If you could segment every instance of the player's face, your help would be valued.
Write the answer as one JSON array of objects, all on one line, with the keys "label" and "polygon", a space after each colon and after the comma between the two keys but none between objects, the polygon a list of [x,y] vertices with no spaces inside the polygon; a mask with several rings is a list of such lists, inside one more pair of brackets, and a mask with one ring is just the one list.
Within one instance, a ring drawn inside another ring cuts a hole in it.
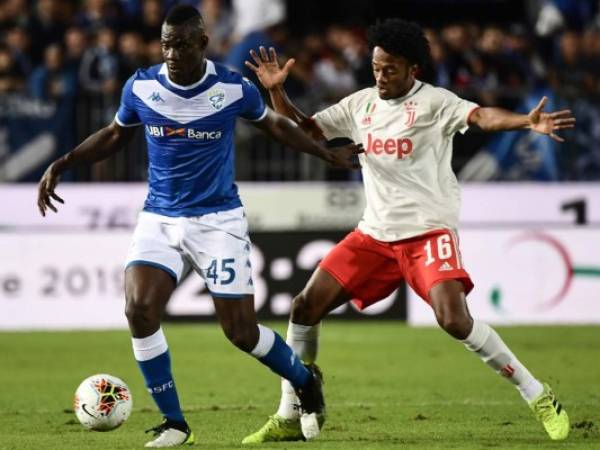
[{"label": "player's face", "polygon": [[163,24],[161,34],[161,45],[163,58],[167,66],[170,79],[178,84],[186,85],[194,83],[201,77],[204,60],[204,53],[208,42],[208,38],[204,33],[202,29],[188,24],[178,25],[173,25]]},{"label": "player's face", "polygon": [[410,89],[414,82],[417,66],[408,62],[404,57],[391,55],[380,47],[375,47],[373,51],[372,60],[372,66],[377,88],[380,98],[385,100],[397,98],[406,94]]}]

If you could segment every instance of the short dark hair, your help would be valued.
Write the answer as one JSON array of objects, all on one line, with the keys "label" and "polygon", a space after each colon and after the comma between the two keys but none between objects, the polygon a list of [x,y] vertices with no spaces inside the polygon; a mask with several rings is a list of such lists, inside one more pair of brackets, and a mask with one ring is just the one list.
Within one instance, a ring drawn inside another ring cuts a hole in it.
[{"label": "short dark hair", "polygon": [[429,43],[422,28],[417,24],[412,22],[408,22],[397,18],[390,18],[372,25],[368,30],[368,37],[369,47],[372,51],[375,46],[380,47],[387,52],[395,56],[402,56],[412,64],[416,64],[423,69],[429,62],[431,57]]},{"label": "short dark hair", "polygon": [[202,17],[199,11],[195,7],[188,5],[180,5],[175,6],[170,9],[166,17],[164,22],[169,25],[181,25],[189,23],[192,24],[192,20],[196,20],[200,28],[204,28],[204,22]]}]

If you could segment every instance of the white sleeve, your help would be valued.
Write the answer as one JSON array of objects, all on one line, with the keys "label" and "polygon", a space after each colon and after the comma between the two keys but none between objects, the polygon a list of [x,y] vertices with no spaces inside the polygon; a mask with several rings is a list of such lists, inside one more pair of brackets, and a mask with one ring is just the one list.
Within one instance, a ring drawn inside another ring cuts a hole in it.
[{"label": "white sleeve", "polygon": [[458,132],[465,133],[469,127],[468,119],[471,113],[480,106],[476,103],[462,99],[455,94],[442,88],[438,88],[441,95],[437,96],[433,106],[437,111],[437,116],[440,124],[443,128],[446,135],[452,135]]},{"label": "white sleeve", "polygon": [[352,138],[353,134],[354,123],[352,115],[350,110],[348,97],[343,99],[339,102],[312,116],[312,118],[321,130],[326,139],[329,140],[342,137]]}]

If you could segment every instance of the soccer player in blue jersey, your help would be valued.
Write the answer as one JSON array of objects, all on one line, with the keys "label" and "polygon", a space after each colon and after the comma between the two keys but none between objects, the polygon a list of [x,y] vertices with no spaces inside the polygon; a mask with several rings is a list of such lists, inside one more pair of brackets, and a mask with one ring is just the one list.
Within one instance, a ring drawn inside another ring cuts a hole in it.
[{"label": "soccer player in blue jersey", "polygon": [[123,149],[133,136],[135,127],[144,126],[149,158],[149,192],[137,224],[127,259],[125,276],[126,314],[132,336],[133,352],[152,396],[165,420],[153,429],[155,436],[145,447],[169,447],[194,442],[194,437],[182,413],[172,374],[167,342],[160,325],[161,315],[178,281],[191,269],[202,275],[213,297],[216,313],[227,338],[240,349],[249,353],[294,386],[304,413],[304,430],[307,436],[318,432],[318,420],[324,408],[320,374],[314,366],[305,366],[282,339],[270,329],[257,323],[253,302],[248,226],[234,180],[234,127],[237,116],[248,120],[277,140],[296,150],[312,154],[338,167],[355,167],[351,157],[362,149],[354,144],[329,151],[308,137],[291,121],[266,107],[257,89],[251,82],[204,57],[208,41],[201,16],[194,7],[176,5],[168,14],[162,27],[161,42],[165,63],[137,71],[125,84],[119,109],[113,122],[90,136],[73,150],[50,165],[39,183],[38,206],[43,216],[48,209],[57,212],[53,201],[64,202],[54,191],[62,172],[77,165],[100,161]]}]

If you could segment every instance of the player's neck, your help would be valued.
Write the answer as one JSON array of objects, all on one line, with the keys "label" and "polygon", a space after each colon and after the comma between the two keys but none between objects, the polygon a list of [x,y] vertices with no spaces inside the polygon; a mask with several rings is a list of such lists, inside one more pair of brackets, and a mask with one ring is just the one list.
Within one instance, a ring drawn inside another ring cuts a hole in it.
[{"label": "player's neck", "polygon": [[393,100],[395,100],[406,96],[413,88],[415,86],[416,80],[417,79],[413,78],[411,83],[408,86],[408,87],[401,92],[400,92],[398,96],[392,99]]},{"label": "player's neck", "polygon": [[195,84],[203,78],[205,74],[207,66],[206,58],[202,58],[202,63],[189,74],[177,76],[170,73],[168,73],[168,77],[170,82],[177,85],[185,87]]}]

